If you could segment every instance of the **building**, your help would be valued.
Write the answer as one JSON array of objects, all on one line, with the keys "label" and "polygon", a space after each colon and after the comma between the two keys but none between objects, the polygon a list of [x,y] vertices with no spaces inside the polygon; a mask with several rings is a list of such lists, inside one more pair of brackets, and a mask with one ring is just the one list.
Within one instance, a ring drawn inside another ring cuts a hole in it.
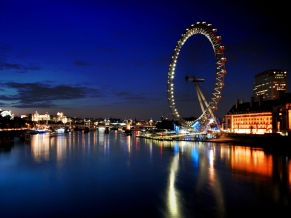
[{"label": "building", "polygon": [[263,72],[256,75],[255,78],[254,82],[253,91],[254,101],[258,102],[261,97],[264,101],[269,100],[279,99],[280,95],[286,93],[287,87],[287,72],[283,70],[268,70]]},{"label": "building", "polygon": [[56,122],[54,123],[60,122],[64,123],[71,122],[71,119],[66,116],[65,116],[63,112],[57,112],[57,115],[55,116],[48,114],[48,112],[47,112],[44,114],[39,114],[36,110],[34,114],[26,115],[21,115],[21,118],[30,120],[35,122],[44,121],[48,124],[49,120],[51,122]]},{"label": "building", "polygon": [[225,128],[228,132],[239,133],[259,134],[270,133],[281,133],[284,135],[291,135],[291,93],[286,93],[282,95],[277,99],[264,101],[262,97],[258,102],[255,102],[253,96],[250,102],[245,102],[237,100],[235,105],[233,106],[225,116]]},{"label": "building", "polygon": [[31,120],[37,122],[42,120],[49,121],[50,119],[50,115],[47,113],[42,115],[40,114],[36,111],[34,112],[36,113],[32,114]]},{"label": "building", "polygon": [[11,120],[15,119],[14,118],[14,114],[11,113],[11,110],[7,111],[9,110],[4,110],[4,112],[1,108],[0,110],[0,114],[3,118],[4,117],[8,116],[10,119]]}]

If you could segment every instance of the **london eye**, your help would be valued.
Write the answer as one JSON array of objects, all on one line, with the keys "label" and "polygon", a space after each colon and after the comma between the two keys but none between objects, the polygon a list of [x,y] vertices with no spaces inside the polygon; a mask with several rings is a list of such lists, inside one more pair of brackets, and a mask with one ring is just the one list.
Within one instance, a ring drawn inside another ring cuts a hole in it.
[{"label": "london eye", "polygon": [[177,42],[170,59],[167,78],[167,96],[170,109],[173,119],[183,126],[192,127],[195,123],[199,123],[202,128],[208,125],[211,121],[215,121],[214,111],[217,110],[219,100],[221,99],[222,89],[224,86],[224,75],[226,74],[225,65],[226,59],[224,56],[224,47],[221,43],[221,36],[217,36],[217,29],[214,29],[211,24],[207,24],[206,22],[197,22],[196,24],[192,24],[181,36]]}]

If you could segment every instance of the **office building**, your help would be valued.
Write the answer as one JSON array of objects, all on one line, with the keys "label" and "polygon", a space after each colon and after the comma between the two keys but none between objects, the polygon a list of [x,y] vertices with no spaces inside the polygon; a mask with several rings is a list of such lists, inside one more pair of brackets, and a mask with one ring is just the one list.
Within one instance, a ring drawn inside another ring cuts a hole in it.
[{"label": "office building", "polygon": [[279,99],[282,94],[286,93],[287,89],[287,72],[284,70],[268,70],[263,72],[256,75],[255,78],[253,89],[254,101],[257,102],[261,99],[260,98],[264,101],[268,100],[272,100]]}]

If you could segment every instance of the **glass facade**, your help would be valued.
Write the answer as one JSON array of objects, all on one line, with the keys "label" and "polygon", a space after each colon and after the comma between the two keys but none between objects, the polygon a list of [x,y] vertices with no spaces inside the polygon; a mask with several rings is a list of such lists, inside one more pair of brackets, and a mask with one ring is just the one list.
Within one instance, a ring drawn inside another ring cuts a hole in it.
[{"label": "glass facade", "polygon": [[282,70],[269,70],[267,71],[266,71],[256,75],[255,78],[253,91],[254,93],[254,101],[259,101],[261,97],[262,99],[263,100],[272,100],[277,99],[279,98],[281,94],[286,93],[287,87],[287,72]]}]

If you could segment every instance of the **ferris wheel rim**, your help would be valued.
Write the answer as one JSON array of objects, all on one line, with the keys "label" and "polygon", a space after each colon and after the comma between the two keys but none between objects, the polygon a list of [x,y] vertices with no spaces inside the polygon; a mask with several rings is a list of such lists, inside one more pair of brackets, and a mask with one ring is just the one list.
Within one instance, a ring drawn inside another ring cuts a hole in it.
[{"label": "ferris wheel rim", "polygon": [[[221,45],[221,36],[217,36],[217,29],[213,29],[211,24],[207,24],[206,22],[197,22],[196,24],[192,24],[189,29],[188,27],[185,33],[181,35],[180,39],[178,40],[174,49],[170,60],[170,64],[168,70],[167,89],[167,93],[168,101],[172,115],[175,121],[179,121],[189,126],[196,122],[198,120],[204,122],[211,116],[206,111],[210,111],[210,114],[213,114],[213,111],[218,109],[217,108],[218,103],[221,98],[222,89],[224,86],[224,75],[226,74],[225,65],[226,59],[224,56],[224,46]],[[208,39],[212,46],[215,55],[216,63],[215,81],[214,86],[212,93],[211,98],[206,109],[195,121],[188,122],[182,118],[177,109],[175,105],[174,79],[175,75],[175,69],[179,54],[183,46],[188,39],[197,34],[202,34]]]}]

